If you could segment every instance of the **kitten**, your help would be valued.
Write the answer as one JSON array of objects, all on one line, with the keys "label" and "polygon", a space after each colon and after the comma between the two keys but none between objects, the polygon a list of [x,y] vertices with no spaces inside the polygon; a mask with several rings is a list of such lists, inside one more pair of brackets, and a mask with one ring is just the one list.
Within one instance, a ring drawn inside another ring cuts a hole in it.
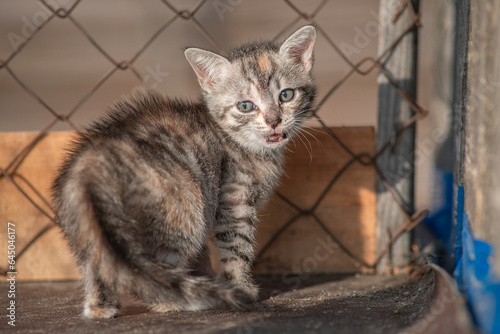
[{"label": "kitten", "polygon": [[[299,129],[304,113],[311,109],[316,89],[311,73],[316,29],[305,25],[280,45],[264,42],[245,45],[229,53],[227,57],[196,48],[185,49],[185,56],[196,74],[202,89],[202,103],[192,103],[169,99],[152,92],[116,104],[104,117],[78,136],[53,185],[53,195],[58,222],[83,272],[85,291],[84,317],[109,318],[118,315],[120,308],[120,294],[128,290],[156,311],[181,310],[198,310],[222,307],[241,307],[258,299],[258,289],[251,277],[257,209],[271,193],[281,173],[285,146]],[[214,233],[221,267],[219,278],[194,275],[195,266],[206,256],[206,244],[209,233]]]}]

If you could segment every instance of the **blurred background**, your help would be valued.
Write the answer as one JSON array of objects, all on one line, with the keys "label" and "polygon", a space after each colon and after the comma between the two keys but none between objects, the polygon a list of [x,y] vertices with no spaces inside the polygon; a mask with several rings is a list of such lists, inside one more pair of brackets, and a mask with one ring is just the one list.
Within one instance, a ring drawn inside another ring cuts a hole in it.
[{"label": "blurred background", "polygon": [[[113,101],[131,92],[149,87],[175,97],[198,99],[199,91],[195,77],[183,56],[183,49],[189,45],[223,51],[248,41],[263,39],[283,40],[295,29],[307,23],[304,19],[296,21],[297,13],[284,1],[215,0],[206,2],[195,15],[205,32],[200,31],[192,21],[180,19],[173,20],[176,14],[161,1],[107,0],[87,0],[80,2],[71,16],[110,58],[105,57],[71,21],[57,18],[50,21],[9,64],[9,68],[52,109],[59,114],[66,114],[77,107],[71,121],[77,126],[84,126],[104,112]],[[292,3],[301,11],[311,13],[318,10],[315,20],[354,63],[366,57],[377,55],[378,37],[378,1],[370,0],[346,1],[297,0]],[[436,9],[442,1],[420,0],[422,28],[419,33],[417,101],[426,108],[432,109],[431,115],[418,124],[417,136],[426,138],[447,119],[436,109],[448,93],[435,90],[444,86],[435,80],[448,76],[446,64],[438,64],[433,46],[441,44],[451,29],[440,19],[436,24]],[[377,126],[377,74],[374,70],[368,76],[354,75],[326,101],[320,115],[329,126]],[[54,117],[44,106],[26,93],[7,71],[0,71],[0,131],[37,131],[49,124]],[[52,12],[39,1],[8,1],[0,3],[0,59],[6,59]],[[351,69],[320,34],[315,51],[316,62],[314,69],[319,88],[318,100]],[[432,161],[435,147],[440,144],[434,140],[427,144],[416,171],[416,207],[429,207],[431,203]],[[91,94],[87,95],[119,62],[131,60],[170,19],[174,21],[156,37],[136,59],[132,68],[116,71]],[[196,8],[197,0],[169,1],[178,10]],[[51,0],[53,8],[71,8],[75,2],[70,0]],[[69,130],[68,124],[60,121],[50,131]]]}]

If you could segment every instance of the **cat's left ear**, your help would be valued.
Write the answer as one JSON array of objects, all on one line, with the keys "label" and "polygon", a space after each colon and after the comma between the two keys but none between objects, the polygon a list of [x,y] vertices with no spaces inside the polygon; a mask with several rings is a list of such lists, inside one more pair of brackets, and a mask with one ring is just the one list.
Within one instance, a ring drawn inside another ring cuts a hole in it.
[{"label": "cat's left ear", "polygon": [[216,84],[222,80],[228,73],[231,63],[224,57],[209,51],[196,48],[187,48],[184,53],[186,58],[190,64],[197,76],[202,89],[210,91],[214,86]]},{"label": "cat's left ear", "polygon": [[313,58],[313,48],[315,43],[316,37],[316,30],[314,26],[309,25],[303,27],[298,30],[287,39],[282,45],[280,49],[280,53],[289,57],[293,59],[304,66],[304,68],[308,71],[312,70]]}]

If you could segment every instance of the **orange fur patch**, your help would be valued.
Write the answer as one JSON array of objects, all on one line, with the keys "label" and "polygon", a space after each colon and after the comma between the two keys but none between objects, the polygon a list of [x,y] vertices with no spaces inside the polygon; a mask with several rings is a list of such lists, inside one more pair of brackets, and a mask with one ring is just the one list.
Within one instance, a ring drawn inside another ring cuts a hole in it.
[{"label": "orange fur patch", "polygon": [[258,63],[259,67],[263,72],[267,72],[271,65],[269,59],[266,54],[262,54],[258,59]]}]

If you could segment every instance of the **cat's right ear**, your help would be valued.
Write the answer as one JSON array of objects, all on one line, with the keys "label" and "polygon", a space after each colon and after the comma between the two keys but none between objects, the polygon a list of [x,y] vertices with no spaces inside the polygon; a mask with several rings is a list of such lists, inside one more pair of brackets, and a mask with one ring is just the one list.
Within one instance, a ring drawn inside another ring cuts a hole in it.
[{"label": "cat's right ear", "polygon": [[196,48],[187,48],[184,53],[186,58],[196,74],[202,89],[209,91],[228,74],[231,63],[225,58],[212,52]]},{"label": "cat's right ear", "polygon": [[313,62],[313,50],[316,38],[316,31],[315,27],[311,25],[308,25],[303,27],[298,30],[287,39],[282,45],[280,49],[280,53],[285,55],[290,58],[303,65],[306,70],[309,71],[311,70]]}]

